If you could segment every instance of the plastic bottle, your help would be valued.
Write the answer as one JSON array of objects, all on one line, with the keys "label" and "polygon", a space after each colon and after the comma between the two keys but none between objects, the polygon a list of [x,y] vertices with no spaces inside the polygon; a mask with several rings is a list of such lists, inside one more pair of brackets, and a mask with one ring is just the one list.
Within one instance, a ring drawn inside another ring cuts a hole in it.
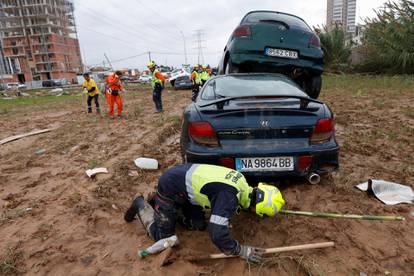
[{"label": "plastic bottle", "polygon": [[148,158],[138,158],[134,161],[136,165],[136,166],[143,169],[154,169],[152,170],[158,169],[158,162],[156,159]]},{"label": "plastic bottle", "polygon": [[163,239],[160,240],[154,243],[153,245],[138,252],[138,256],[141,258],[143,258],[150,254],[154,254],[162,251],[169,247],[172,247],[178,244],[178,239],[176,235],[173,235],[173,236]]}]

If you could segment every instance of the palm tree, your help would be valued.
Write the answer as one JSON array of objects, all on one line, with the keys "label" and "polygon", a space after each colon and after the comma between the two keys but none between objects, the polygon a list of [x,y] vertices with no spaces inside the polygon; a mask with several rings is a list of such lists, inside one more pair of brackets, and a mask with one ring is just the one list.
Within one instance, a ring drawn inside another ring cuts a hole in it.
[{"label": "palm tree", "polygon": [[368,54],[366,61],[361,67],[364,71],[369,71],[391,73],[414,73],[414,2],[411,0],[399,0],[398,2],[390,1],[385,3],[384,7],[376,11],[376,18],[365,20],[366,27],[363,44]]},{"label": "palm tree", "polygon": [[337,25],[335,25],[333,29],[329,32],[326,26],[323,26],[322,29],[316,28],[315,30],[319,36],[321,43],[321,47],[324,53],[324,62],[327,70],[334,71],[339,71],[348,65],[348,61],[351,53],[351,46],[346,43],[346,39],[345,34],[342,28]]}]

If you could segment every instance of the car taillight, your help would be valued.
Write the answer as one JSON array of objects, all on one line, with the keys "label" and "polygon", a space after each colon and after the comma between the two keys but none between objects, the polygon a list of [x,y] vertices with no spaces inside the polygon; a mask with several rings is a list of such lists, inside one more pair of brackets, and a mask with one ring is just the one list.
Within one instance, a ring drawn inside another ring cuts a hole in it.
[{"label": "car taillight", "polygon": [[238,29],[237,27],[233,33],[233,37],[237,38],[244,37],[250,37],[251,35],[251,30],[249,26],[239,26]]},{"label": "car taillight", "polygon": [[210,123],[206,122],[191,122],[193,123],[189,123],[188,130],[189,135],[193,141],[199,144],[211,146],[218,146],[218,142],[216,134],[213,128]]},{"label": "car taillight", "polygon": [[312,134],[310,138],[310,144],[318,144],[326,142],[330,139],[334,132],[334,120],[330,118],[326,118],[324,119],[319,119],[315,126],[315,127]]},{"label": "car taillight", "polygon": [[234,159],[232,158],[227,157],[223,158],[220,158],[218,162],[219,165],[222,166],[229,168],[234,169],[235,167]]},{"label": "car taillight", "polygon": [[320,40],[318,36],[316,35],[312,35],[312,36],[309,41],[309,46],[312,47],[319,48],[321,47],[320,42]]},{"label": "car taillight", "polygon": [[300,156],[298,160],[298,171],[303,172],[309,169],[310,166],[312,162],[313,158],[312,156]]}]

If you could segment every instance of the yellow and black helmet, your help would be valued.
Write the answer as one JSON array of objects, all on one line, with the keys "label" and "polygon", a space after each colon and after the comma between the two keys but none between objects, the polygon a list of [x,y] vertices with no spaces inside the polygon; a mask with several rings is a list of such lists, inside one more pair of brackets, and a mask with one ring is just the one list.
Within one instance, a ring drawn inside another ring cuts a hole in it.
[{"label": "yellow and black helmet", "polygon": [[147,66],[149,69],[150,69],[154,68],[156,64],[154,63],[156,62],[152,61],[148,63]]},{"label": "yellow and black helmet", "polygon": [[285,202],[280,191],[274,186],[263,183],[259,183],[256,192],[256,203],[255,207],[256,211],[256,214],[262,217],[264,215],[272,217],[282,209],[285,204]]}]

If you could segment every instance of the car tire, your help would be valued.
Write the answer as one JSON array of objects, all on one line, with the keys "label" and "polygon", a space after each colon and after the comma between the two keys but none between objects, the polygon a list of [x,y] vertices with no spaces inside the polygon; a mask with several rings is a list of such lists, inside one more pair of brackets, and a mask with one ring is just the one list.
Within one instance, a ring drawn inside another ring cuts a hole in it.
[{"label": "car tire", "polygon": [[322,84],[322,80],[321,75],[316,75],[318,76],[312,76],[306,80],[304,82],[304,87],[305,91],[308,95],[310,97],[314,99],[317,99],[320,93]]},{"label": "car tire", "polygon": [[224,71],[224,73],[225,75],[235,73],[239,73],[239,67],[235,65],[231,62],[230,57],[226,64]]},{"label": "car tire", "polygon": [[173,81],[170,81],[171,86],[173,86],[174,88],[175,80],[171,80]]}]

